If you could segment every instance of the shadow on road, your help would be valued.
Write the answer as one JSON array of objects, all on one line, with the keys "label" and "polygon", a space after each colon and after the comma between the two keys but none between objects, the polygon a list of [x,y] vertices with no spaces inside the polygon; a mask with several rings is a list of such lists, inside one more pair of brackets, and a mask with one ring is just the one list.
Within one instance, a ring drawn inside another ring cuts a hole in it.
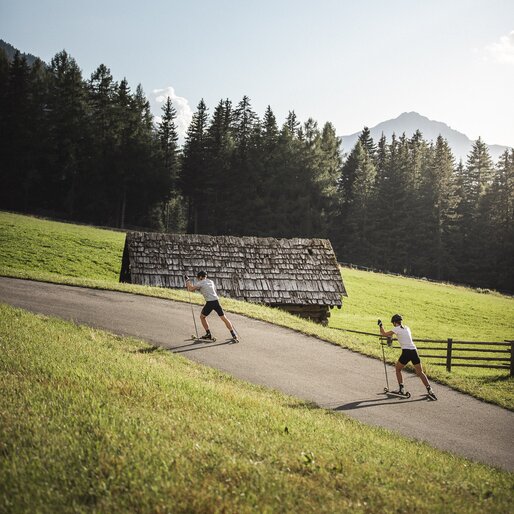
[{"label": "shadow on road", "polygon": [[423,397],[415,399],[399,399],[396,397],[387,396],[383,398],[375,399],[363,400],[352,402],[338,406],[333,408],[333,410],[338,411],[354,410],[356,409],[372,407],[393,405],[410,403],[423,401],[427,401],[427,397]]},{"label": "shadow on road", "polygon": [[168,347],[167,349],[176,353],[183,353],[203,349],[211,348],[224,345],[231,344],[237,344],[232,339],[228,339],[224,341],[217,343],[208,343],[201,341],[196,341],[192,343],[187,345],[183,345],[172,347]]}]

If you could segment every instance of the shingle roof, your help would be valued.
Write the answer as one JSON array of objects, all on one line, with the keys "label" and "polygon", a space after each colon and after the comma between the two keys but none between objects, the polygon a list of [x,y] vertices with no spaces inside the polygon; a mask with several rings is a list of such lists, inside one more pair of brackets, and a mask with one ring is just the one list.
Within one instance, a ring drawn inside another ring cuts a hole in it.
[{"label": "shingle roof", "polygon": [[195,276],[198,271],[204,270],[215,283],[220,295],[270,305],[315,305],[338,306],[342,304],[341,295],[347,296],[332,246],[327,239],[285,239],[246,237],[217,236],[131,232],[127,234],[120,280],[145,285],[175,288],[184,288],[184,274]]}]

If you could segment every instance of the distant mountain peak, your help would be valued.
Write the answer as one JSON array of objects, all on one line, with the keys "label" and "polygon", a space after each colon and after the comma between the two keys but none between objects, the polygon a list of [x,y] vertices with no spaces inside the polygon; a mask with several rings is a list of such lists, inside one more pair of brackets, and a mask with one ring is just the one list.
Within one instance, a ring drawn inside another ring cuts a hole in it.
[{"label": "distant mountain peak", "polygon": [[[426,140],[435,141],[439,135],[447,140],[452,150],[457,161],[461,159],[465,161],[472,147],[473,143],[466,135],[452,128],[444,122],[432,120],[427,117],[422,115],[415,111],[402,112],[398,117],[388,120],[379,123],[373,127],[368,127],[373,138],[376,142],[384,134],[389,141],[393,133],[398,136],[404,133],[407,137],[411,137],[418,129]],[[347,153],[353,148],[361,132],[356,133],[341,137],[343,152]],[[496,161],[499,157],[508,147],[499,145],[488,145],[491,157]]]}]

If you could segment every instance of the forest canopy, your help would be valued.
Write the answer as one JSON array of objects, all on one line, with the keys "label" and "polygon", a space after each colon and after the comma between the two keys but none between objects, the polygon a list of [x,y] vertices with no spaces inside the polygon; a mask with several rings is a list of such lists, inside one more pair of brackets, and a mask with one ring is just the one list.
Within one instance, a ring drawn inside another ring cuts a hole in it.
[{"label": "forest canopy", "polygon": [[374,141],[365,127],[353,149],[343,156],[340,140],[331,122],[321,126],[314,120],[299,121],[293,109],[280,123],[269,106],[260,118],[245,95],[237,104],[226,98],[210,109],[203,100],[198,104],[183,145],[178,142],[175,108],[168,97],[156,124],[142,87],[131,88],[126,79],[117,82],[103,63],[86,79],[77,63],[65,50],[56,54],[48,65],[37,59],[30,65],[19,52],[10,60],[0,48],[0,208],[120,228],[143,227],[152,230],[220,235],[330,238],[340,262],[514,292],[514,150],[507,150],[495,164],[484,142],[478,138],[464,163],[456,161],[446,140],[427,141],[419,131]]}]

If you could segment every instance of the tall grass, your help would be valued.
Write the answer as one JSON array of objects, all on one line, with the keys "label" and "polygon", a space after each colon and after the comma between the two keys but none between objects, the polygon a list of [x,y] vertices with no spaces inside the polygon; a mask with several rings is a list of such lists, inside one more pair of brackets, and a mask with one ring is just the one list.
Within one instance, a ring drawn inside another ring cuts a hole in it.
[{"label": "tall grass", "polygon": [[514,475],[450,455],[378,428],[370,428],[343,415],[316,409],[279,393],[248,384],[144,343],[0,305],[0,512],[206,512],[423,512],[503,513],[511,510],[514,493]]}]

